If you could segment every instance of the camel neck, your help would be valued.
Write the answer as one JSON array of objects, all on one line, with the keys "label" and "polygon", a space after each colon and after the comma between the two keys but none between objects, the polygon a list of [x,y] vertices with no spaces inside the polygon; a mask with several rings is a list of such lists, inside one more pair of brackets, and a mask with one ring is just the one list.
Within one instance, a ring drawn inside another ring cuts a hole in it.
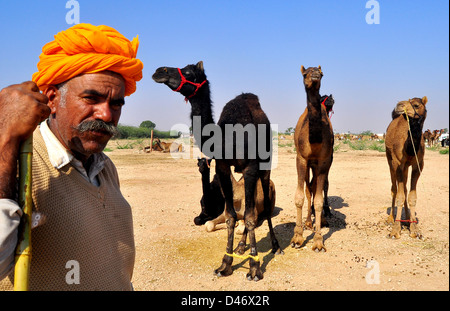
[{"label": "camel neck", "polygon": [[205,171],[207,172],[203,172],[202,175],[202,186],[204,196],[209,194],[210,182],[210,171],[209,169]]},{"label": "camel neck", "polygon": [[310,144],[322,143],[323,139],[323,135],[322,131],[324,127],[322,115],[322,111],[320,99],[320,95],[318,90],[316,91],[307,90],[307,107],[308,113],[309,135],[309,140]]},{"label": "camel neck", "polygon": [[[422,137],[422,132],[424,121],[423,119],[409,119],[409,127],[411,130],[411,136],[410,136],[408,132],[408,137],[406,143],[406,151],[408,155],[412,156],[415,154],[414,150],[415,149],[416,153],[420,148],[420,144]],[[414,148],[413,148],[412,144],[414,144]],[[412,135],[412,140],[411,142],[411,137]]]},{"label": "camel neck", "polygon": [[322,116],[322,110],[320,98],[321,98],[318,90],[316,91],[306,90],[307,92],[307,105],[308,113],[310,117],[310,119],[320,121]]},{"label": "camel neck", "polygon": [[[201,150],[202,149],[203,144],[210,136],[202,136],[203,130],[204,127],[209,124],[215,124],[213,117],[212,110],[212,102],[210,98],[210,94],[209,87],[208,83],[204,85],[196,95],[189,99],[191,106],[191,116],[192,126],[194,137]],[[201,117],[199,118],[194,118],[195,117]],[[195,123],[199,122],[200,124]]]}]

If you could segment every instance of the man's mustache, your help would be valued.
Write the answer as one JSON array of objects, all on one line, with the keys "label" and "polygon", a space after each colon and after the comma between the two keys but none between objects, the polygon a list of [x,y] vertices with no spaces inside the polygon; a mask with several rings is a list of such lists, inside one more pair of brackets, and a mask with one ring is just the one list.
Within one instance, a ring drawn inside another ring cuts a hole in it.
[{"label": "man's mustache", "polygon": [[108,133],[110,136],[114,136],[118,135],[118,130],[116,126],[112,123],[108,123],[101,120],[85,120],[80,123],[75,129],[82,133],[88,131],[100,131]]}]

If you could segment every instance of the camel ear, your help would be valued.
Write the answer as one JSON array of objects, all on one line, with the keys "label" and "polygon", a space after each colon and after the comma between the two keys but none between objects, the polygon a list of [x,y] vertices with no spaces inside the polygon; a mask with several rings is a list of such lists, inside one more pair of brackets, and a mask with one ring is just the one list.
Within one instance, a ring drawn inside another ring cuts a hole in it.
[{"label": "camel ear", "polygon": [[203,72],[204,70],[203,61],[199,61],[196,66],[197,66],[197,68]]},{"label": "camel ear", "polygon": [[427,97],[425,95],[422,99],[422,102],[425,106],[428,101]]},{"label": "camel ear", "polygon": [[301,67],[301,71],[302,75],[304,75],[306,70],[305,69],[303,65]]},{"label": "camel ear", "polygon": [[319,64],[318,68],[320,73],[323,75],[323,73],[321,69],[321,66]]}]

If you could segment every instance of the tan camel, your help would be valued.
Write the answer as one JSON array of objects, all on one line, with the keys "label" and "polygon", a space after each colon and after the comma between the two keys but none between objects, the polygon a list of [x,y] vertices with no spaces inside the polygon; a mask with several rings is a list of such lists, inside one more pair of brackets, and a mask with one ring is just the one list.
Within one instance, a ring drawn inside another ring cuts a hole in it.
[{"label": "tan camel", "polygon": [[[152,149],[154,151],[161,151],[164,153],[171,152],[169,153],[176,152],[182,152],[183,150],[182,144],[179,144],[175,142],[169,142],[171,143],[166,142],[162,142],[159,138],[155,138],[154,143],[154,145]],[[145,147],[144,150],[146,153],[150,152],[150,147]]]},{"label": "tan camel", "polygon": [[[295,197],[295,204],[297,208],[297,218],[291,245],[296,248],[301,247],[304,242],[302,216],[302,210],[306,191],[308,206],[308,214],[305,225],[312,225],[311,216],[311,193],[315,210],[315,232],[312,249],[316,251],[326,251],[321,233],[322,215],[324,199],[327,195],[329,169],[332,163],[334,138],[332,126],[325,108],[321,105],[319,91],[323,74],[320,66],[306,69],[302,66],[301,70],[307,98],[307,106],[304,112],[300,117],[295,129],[294,140],[297,152],[296,162],[298,182]],[[309,171],[312,170],[312,184],[309,183]]]},{"label": "tan camel", "polygon": [[[399,102],[392,113],[393,119],[387,128],[385,144],[387,160],[389,165],[392,185],[391,187],[392,205],[388,222],[393,223],[393,227],[389,235],[391,238],[400,238],[401,226],[401,222],[410,223],[410,236],[420,238],[422,235],[419,230],[417,223],[416,212],[416,203],[417,199],[416,186],[424,165],[425,142],[422,133],[423,125],[426,117],[427,111],[425,106],[427,102],[427,97],[417,98]],[[409,166],[412,166],[410,191],[408,196],[406,186],[407,182]],[[402,220],[402,206],[404,207],[406,220]],[[397,206],[396,216],[394,213],[395,206]]]}]

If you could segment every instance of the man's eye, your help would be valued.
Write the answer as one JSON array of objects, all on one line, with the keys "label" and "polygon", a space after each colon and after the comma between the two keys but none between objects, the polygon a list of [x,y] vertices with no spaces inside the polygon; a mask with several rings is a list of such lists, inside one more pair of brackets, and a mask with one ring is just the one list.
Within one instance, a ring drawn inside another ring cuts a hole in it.
[{"label": "man's eye", "polygon": [[110,105],[112,109],[116,110],[120,110],[124,104],[125,103],[120,103],[120,102],[118,103],[111,103]]},{"label": "man's eye", "polygon": [[92,102],[90,103],[95,102],[97,101],[97,98],[94,96],[88,96],[84,97],[84,101],[85,100],[88,102]]}]

